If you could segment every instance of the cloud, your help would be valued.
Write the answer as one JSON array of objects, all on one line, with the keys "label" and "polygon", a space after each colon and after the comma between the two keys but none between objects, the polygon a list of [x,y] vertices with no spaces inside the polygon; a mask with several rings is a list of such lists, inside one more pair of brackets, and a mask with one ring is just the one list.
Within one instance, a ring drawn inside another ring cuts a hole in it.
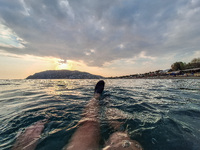
[{"label": "cloud", "polygon": [[13,31],[5,26],[0,24],[0,47],[11,48],[25,48],[25,46],[24,46],[26,43],[23,39],[19,38]]},{"label": "cloud", "polygon": [[148,58],[153,60],[159,57],[165,57],[174,53],[179,54],[188,52],[195,53],[200,48],[200,29],[199,31],[200,22],[199,18],[200,14],[200,5],[199,1],[191,0],[192,1],[180,0],[177,1],[171,0],[164,1],[158,0],[151,1],[147,0],[142,1],[138,0],[117,0],[113,1],[101,0],[102,1],[95,0],[91,1],[87,0],[62,0],[58,1],[54,0],[50,1],[46,0],[19,0],[17,1],[5,0],[0,2],[0,23],[7,28],[13,31],[12,34],[20,40],[15,40],[17,46],[13,47],[6,46],[1,41],[0,48],[9,53],[34,55],[42,57],[54,57],[66,60],[82,61],[90,66],[101,66],[113,61],[118,60],[130,59],[138,56]]}]

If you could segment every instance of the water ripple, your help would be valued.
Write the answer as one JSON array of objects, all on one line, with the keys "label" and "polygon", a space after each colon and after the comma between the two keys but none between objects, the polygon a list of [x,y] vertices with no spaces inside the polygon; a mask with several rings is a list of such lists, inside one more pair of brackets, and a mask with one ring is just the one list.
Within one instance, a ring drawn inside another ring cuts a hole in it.
[{"label": "water ripple", "polygon": [[[101,124],[102,144],[109,136],[113,131],[109,126],[108,119],[105,119],[105,111],[109,109],[115,112],[118,120],[124,122],[123,126],[128,132],[131,138],[137,140],[143,145],[144,149],[153,150],[174,150],[178,149],[199,150],[200,130],[199,126],[200,122],[199,115],[200,117],[200,81],[192,79],[186,80],[158,80],[154,79],[150,80],[124,80],[119,80],[105,80],[106,84],[104,93],[101,102],[100,100],[101,110],[100,117],[102,121]],[[49,119],[46,125],[37,148],[39,150],[49,150],[47,149],[61,150],[69,140],[76,128],[76,125],[81,118],[82,111],[93,94],[94,86],[97,80],[0,80],[0,149],[5,150],[10,149],[15,140],[17,135],[27,127],[40,120]]]}]

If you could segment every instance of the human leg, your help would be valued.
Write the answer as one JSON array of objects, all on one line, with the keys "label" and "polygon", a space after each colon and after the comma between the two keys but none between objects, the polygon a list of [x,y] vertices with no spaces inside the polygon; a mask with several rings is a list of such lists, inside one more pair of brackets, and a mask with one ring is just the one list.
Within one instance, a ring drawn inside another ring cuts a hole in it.
[{"label": "human leg", "polygon": [[122,111],[118,109],[112,108],[106,108],[105,115],[109,124],[111,128],[113,128],[115,132],[112,134],[111,135],[107,141],[106,140],[105,147],[102,149],[105,150],[143,150],[143,149],[139,142],[136,141],[131,139],[129,136],[127,131],[124,131],[123,124],[125,123],[117,120],[121,120],[129,118],[133,119],[131,114],[125,113]]},{"label": "human leg", "polygon": [[143,149],[139,142],[135,141],[136,140],[131,140],[130,137],[129,137],[127,132],[118,132],[120,131],[116,132],[111,135],[106,143],[104,148],[102,149],[105,150],[143,150]]},{"label": "human leg", "polygon": [[34,150],[36,148],[38,141],[40,137],[40,135],[44,128],[44,124],[46,123],[46,120],[41,120],[43,121],[39,121],[27,128],[26,128],[24,132],[18,136],[16,141],[12,148],[12,150]]},{"label": "human leg", "polygon": [[100,135],[100,128],[99,121],[97,118],[99,107],[96,99],[92,98],[84,111],[84,117],[79,121],[78,126],[79,126],[78,128],[72,137],[69,144],[67,146],[66,150],[93,150],[98,149],[99,145]]},{"label": "human leg", "polygon": [[98,117],[99,109],[99,99],[104,87],[104,83],[105,82],[102,81],[98,82],[95,88],[95,93],[93,98],[91,99],[87,105],[84,110],[82,119],[79,121],[78,126],[79,126],[77,130],[75,132],[66,148],[66,150],[95,150],[99,149],[100,133],[100,125]]}]

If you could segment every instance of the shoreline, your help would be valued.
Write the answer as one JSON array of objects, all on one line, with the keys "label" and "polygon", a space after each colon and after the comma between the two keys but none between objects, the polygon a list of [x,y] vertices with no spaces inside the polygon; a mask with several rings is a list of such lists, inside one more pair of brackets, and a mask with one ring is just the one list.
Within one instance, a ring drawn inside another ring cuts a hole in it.
[{"label": "shoreline", "polygon": [[183,77],[179,76],[173,77],[169,77],[160,76],[156,77],[140,77],[136,78],[132,77],[133,78],[129,77],[118,77],[114,78],[116,77],[112,78],[105,78],[108,79],[200,79],[200,76],[198,76],[194,77],[196,76],[191,77],[193,76],[189,77]]}]

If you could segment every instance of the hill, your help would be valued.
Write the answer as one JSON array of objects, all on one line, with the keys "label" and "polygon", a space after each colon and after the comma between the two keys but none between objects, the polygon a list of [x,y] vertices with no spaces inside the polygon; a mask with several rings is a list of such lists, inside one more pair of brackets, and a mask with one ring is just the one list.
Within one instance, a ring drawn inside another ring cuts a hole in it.
[{"label": "hill", "polygon": [[45,71],[37,73],[36,73],[33,75],[28,76],[26,79],[96,79],[105,78],[103,77],[98,75],[94,75],[86,72],[75,71],[65,70],[47,70],[49,71]]}]

